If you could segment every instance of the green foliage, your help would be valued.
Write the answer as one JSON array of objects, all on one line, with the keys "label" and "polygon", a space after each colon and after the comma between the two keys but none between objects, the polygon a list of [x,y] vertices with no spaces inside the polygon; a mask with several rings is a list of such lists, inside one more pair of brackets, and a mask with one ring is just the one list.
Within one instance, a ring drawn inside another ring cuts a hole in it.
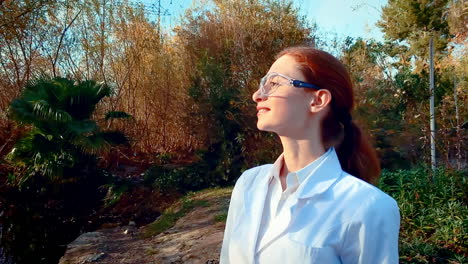
[{"label": "green foliage", "polygon": [[449,38],[449,29],[446,14],[448,10],[448,0],[433,1],[427,0],[414,0],[410,1],[404,0],[390,0],[386,6],[382,10],[382,14],[381,21],[377,24],[383,31],[387,39],[399,41],[407,41],[410,46],[410,53],[421,59],[427,58],[429,38],[432,36],[434,37],[434,46],[436,51],[441,52],[446,49]]},{"label": "green foliage", "polygon": [[227,218],[227,213],[221,213],[217,215],[215,215],[214,220],[217,222],[226,222]]},{"label": "green foliage", "polygon": [[[145,174],[145,184],[151,184],[156,188],[164,192],[164,191],[175,190],[182,193],[186,193],[192,191],[196,191],[207,188],[219,186],[224,186],[228,184],[227,177],[226,178],[227,173],[233,173],[229,170],[235,170],[241,166],[237,163],[232,164],[233,168],[224,167],[231,163],[233,159],[226,161],[222,159],[228,158],[223,144],[213,144],[211,150],[201,150],[197,151],[197,160],[191,164],[181,165],[175,165],[161,164],[152,166]],[[240,176],[240,173],[235,176]]]},{"label": "green foliage", "polygon": [[157,220],[150,224],[146,226],[142,236],[145,238],[155,236],[174,226],[178,219],[184,216],[194,208],[197,207],[206,207],[210,205],[208,201],[202,200],[193,199],[193,194],[189,194],[181,199],[180,201],[173,206],[167,209]]},{"label": "green foliage", "polygon": [[160,165],[168,164],[174,158],[174,154],[165,152],[163,153],[158,153],[156,156],[156,163]]},{"label": "green foliage", "polygon": [[193,78],[193,85],[189,88],[189,93],[198,106],[198,115],[205,117],[208,122],[204,124],[208,132],[208,151],[213,153],[204,153],[205,156],[210,155],[212,160],[208,161],[216,164],[214,167],[206,164],[214,170],[220,173],[220,179],[232,182],[235,177],[240,173],[239,167],[243,162],[241,145],[235,143],[236,136],[244,133],[240,124],[241,112],[238,106],[240,101],[239,94],[239,89],[236,89],[230,75],[231,59],[226,55],[221,58],[216,59],[208,55],[208,50],[197,65],[199,75]]},{"label": "green foliage", "polygon": [[[51,79],[44,77],[27,83],[20,97],[12,101],[9,111],[11,118],[21,124],[31,126],[30,131],[16,143],[14,148],[8,155],[8,159],[21,169],[12,184],[22,186],[30,177],[41,175],[59,183],[67,177],[65,170],[75,168],[83,169],[94,160],[95,154],[110,148],[110,146],[129,143],[127,137],[118,131],[102,131],[96,122],[91,119],[98,103],[105,97],[111,95],[111,89],[106,85],[97,83],[90,80],[78,82],[63,78],[57,78]],[[106,114],[106,119],[115,118],[130,117],[125,112],[111,112]]]},{"label": "green foliage", "polygon": [[468,212],[468,202],[467,198],[468,182],[465,171],[453,171],[440,169],[429,178],[430,172],[427,168],[417,168],[410,170],[402,170],[394,172],[384,171],[380,182],[379,187],[396,199],[400,208],[401,217],[400,240],[400,263],[466,263],[468,248],[466,244],[468,237],[468,223],[466,219]]},{"label": "green foliage", "polygon": [[103,185],[99,188],[103,188],[107,190],[106,194],[104,198],[104,205],[105,207],[109,207],[116,204],[121,198],[121,197],[131,189],[132,185],[131,183],[124,179],[113,179],[113,181],[104,185]]},{"label": "green foliage", "polygon": [[[221,201],[220,211],[219,214],[215,215],[214,220],[218,222],[226,222],[229,208],[229,200],[224,200],[226,201]],[[233,193],[232,192],[232,189],[231,187],[229,194]]]},{"label": "green foliage", "polygon": [[448,16],[447,20],[449,25],[450,31],[451,34],[455,35],[456,41],[460,43],[465,42],[468,32],[466,25],[468,24],[468,16],[466,12],[466,1],[462,0],[452,0],[449,5]]}]

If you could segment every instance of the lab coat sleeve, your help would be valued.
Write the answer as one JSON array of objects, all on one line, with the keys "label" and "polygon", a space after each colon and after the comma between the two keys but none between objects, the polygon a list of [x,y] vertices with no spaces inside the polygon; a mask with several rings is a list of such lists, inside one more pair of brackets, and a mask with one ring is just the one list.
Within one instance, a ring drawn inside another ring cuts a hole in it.
[{"label": "lab coat sleeve", "polygon": [[397,204],[391,197],[381,197],[384,199],[370,199],[362,204],[364,204],[357,212],[348,226],[343,243],[341,258],[343,264],[373,264],[377,263],[384,264],[396,264],[399,262],[398,243],[398,238],[400,222],[400,216]]},{"label": "lab coat sleeve", "polygon": [[220,264],[229,264],[229,246],[233,229],[239,212],[243,207],[242,203],[243,199],[243,184],[245,176],[244,173],[239,178],[236,183],[233,189],[231,196],[228,212],[223,240],[222,245],[220,257]]}]

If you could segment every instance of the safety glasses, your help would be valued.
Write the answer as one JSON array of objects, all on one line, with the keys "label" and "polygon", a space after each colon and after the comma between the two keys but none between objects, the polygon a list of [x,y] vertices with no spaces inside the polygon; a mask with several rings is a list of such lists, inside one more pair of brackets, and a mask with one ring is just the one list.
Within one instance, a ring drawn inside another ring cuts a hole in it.
[{"label": "safety glasses", "polygon": [[259,87],[261,94],[265,96],[268,96],[274,93],[280,86],[285,85],[289,85],[298,88],[308,88],[317,90],[321,89],[320,87],[309,83],[294,79],[283,74],[274,72],[269,73],[261,79]]}]

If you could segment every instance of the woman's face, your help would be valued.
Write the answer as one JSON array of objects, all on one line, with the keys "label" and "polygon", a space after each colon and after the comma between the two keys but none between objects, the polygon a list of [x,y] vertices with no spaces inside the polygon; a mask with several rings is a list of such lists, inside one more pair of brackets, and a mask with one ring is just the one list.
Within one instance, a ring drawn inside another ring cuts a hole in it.
[{"label": "woman's face", "polygon": [[[307,126],[310,126],[310,104],[315,94],[311,92],[306,92],[301,88],[297,88],[287,84],[287,80],[281,77],[276,77],[275,83],[285,83],[279,86],[273,93],[267,96],[262,94],[259,89],[253,94],[252,98],[257,104],[257,115],[258,119],[257,126],[259,130],[273,132],[281,136],[301,137],[301,132],[306,131]],[[274,62],[268,73],[273,72],[283,74],[297,80],[305,81],[305,78],[299,69],[299,65],[292,56],[284,55]]]}]

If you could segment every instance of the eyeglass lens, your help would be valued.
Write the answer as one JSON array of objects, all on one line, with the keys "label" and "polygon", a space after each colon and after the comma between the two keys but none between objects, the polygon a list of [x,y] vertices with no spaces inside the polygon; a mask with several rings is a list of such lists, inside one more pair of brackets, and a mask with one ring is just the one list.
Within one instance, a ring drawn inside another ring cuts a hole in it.
[{"label": "eyeglass lens", "polygon": [[279,76],[275,74],[271,75],[268,75],[263,78],[262,78],[260,86],[265,94],[268,95],[272,93],[278,88],[280,80],[279,79],[280,76]]}]

